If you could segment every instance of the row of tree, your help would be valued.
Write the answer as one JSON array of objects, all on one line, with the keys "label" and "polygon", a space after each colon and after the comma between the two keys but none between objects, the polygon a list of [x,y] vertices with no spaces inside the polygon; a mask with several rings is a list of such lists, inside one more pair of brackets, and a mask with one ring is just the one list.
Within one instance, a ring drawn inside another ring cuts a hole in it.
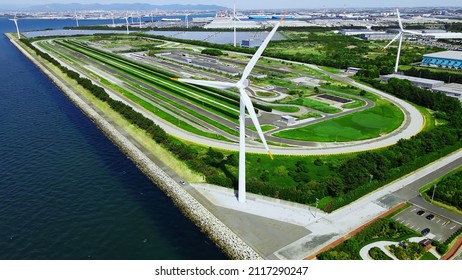
[{"label": "row of tree", "polygon": [[430,69],[423,69],[413,67],[403,72],[405,75],[423,78],[432,79],[443,81],[446,83],[461,83],[462,85],[462,73],[458,73],[453,71],[433,71]]},{"label": "row of tree", "polygon": [[434,191],[434,199],[448,205],[454,206],[460,210],[462,210],[462,171],[458,172],[445,178],[438,183],[436,190],[430,189],[426,192],[430,196],[432,196]]}]

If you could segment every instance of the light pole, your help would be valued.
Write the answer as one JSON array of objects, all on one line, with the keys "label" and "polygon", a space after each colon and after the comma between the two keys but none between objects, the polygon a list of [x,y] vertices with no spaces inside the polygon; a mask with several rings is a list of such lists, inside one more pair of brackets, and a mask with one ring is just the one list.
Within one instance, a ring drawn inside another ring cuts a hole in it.
[{"label": "light pole", "polygon": [[432,193],[431,203],[433,203],[434,196],[437,185],[438,184],[434,184],[433,195]]}]

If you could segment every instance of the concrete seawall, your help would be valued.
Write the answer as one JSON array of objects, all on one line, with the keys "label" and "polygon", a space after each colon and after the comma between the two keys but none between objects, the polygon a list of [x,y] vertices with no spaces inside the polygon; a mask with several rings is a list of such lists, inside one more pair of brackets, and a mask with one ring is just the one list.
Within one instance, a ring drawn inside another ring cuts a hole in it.
[{"label": "concrete seawall", "polygon": [[32,55],[25,50],[11,35],[7,34],[11,42],[49,78],[84,114],[96,124],[98,128],[128,156],[140,169],[149,178],[170,197],[177,207],[217,244],[219,247],[223,249],[230,258],[244,260],[263,259],[258,254],[230,229],[214,215],[194,198],[165,172],[155,164],[129,140],[93,108],[90,104],[71,88],[62,81]]}]

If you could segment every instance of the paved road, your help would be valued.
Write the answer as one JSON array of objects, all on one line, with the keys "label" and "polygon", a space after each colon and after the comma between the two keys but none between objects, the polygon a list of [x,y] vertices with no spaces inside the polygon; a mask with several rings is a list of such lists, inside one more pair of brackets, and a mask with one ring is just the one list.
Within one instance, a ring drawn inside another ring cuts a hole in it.
[{"label": "paved road", "polygon": [[[281,259],[301,259],[310,256],[335,241],[350,233],[385,213],[398,204],[405,201],[407,197],[413,197],[413,192],[418,185],[422,186],[421,178],[426,178],[430,180],[437,178],[451,171],[456,167],[460,166],[459,164],[462,159],[462,149],[419,170],[411,174],[405,176],[385,186],[380,189],[361,198],[356,201],[333,212],[325,215],[321,215],[321,218],[310,224],[306,227],[312,233],[291,244],[274,253]],[[460,219],[460,217],[452,217],[450,218]],[[409,187],[412,191],[407,191]]]}]

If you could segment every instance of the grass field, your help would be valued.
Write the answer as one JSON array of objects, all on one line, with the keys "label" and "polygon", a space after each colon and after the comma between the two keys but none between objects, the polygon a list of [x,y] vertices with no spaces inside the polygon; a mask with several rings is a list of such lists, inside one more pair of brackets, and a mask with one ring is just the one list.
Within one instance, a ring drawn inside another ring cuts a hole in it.
[{"label": "grass field", "polygon": [[331,114],[340,113],[341,111],[340,109],[333,107],[326,103],[309,98],[299,98],[288,102],[294,104],[305,106],[325,113]]},{"label": "grass field", "polygon": [[[261,128],[263,132],[265,132],[273,129],[277,127],[273,125],[261,125]],[[248,126],[247,128],[253,131],[256,131],[256,128],[253,126]]]},{"label": "grass field", "polygon": [[324,142],[341,142],[354,141],[374,138],[384,133],[388,133],[399,127],[404,120],[402,112],[395,106],[385,101],[381,101],[373,108],[369,109],[323,122],[296,129],[282,131],[275,134],[274,136],[289,139]]},{"label": "grass field", "polygon": [[438,260],[432,253],[428,252],[427,252],[419,259],[422,260]]}]

